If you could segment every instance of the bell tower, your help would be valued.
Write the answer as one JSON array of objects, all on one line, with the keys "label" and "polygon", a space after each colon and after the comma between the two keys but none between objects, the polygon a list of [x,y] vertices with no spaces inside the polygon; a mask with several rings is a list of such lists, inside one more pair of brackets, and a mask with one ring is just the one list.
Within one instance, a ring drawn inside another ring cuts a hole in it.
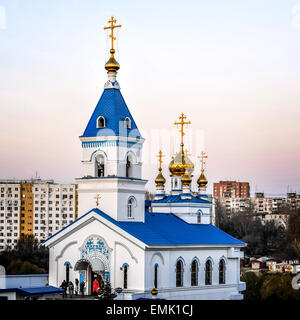
[{"label": "bell tower", "polygon": [[83,134],[80,138],[82,150],[82,165],[83,177],[76,179],[78,190],[78,217],[94,208],[98,208],[116,220],[123,221],[144,221],[145,203],[145,185],[147,181],[142,179],[142,149],[144,141],[130,112],[121,93],[119,84],[116,79],[117,73],[120,67],[114,56],[115,52],[114,45],[115,40],[114,29],[122,26],[116,24],[116,20],[113,16],[109,21],[109,26],[103,28],[110,30],[111,45],[109,61],[104,65],[108,75],[108,79],[104,86],[104,90]]}]

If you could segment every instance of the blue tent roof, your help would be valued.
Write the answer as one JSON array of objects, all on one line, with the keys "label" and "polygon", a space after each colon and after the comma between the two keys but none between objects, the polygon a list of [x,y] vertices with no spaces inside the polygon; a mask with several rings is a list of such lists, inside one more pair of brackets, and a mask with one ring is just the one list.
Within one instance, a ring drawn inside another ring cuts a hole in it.
[{"label": "blue tent roof", "polygon": [[[129,137],[140,138],[141,136],[139,131],[131,114],[119,89],[110,88],[112,89],[105,89],[92,115],[82,136],[81,137],[109,136],[124,136]],[[105,128],[101,129],[97,129],[97,120],[99,116],[103,116],[106,120],[106,124]],[[131,121],[131,129],[125,129],[123,121],[128,117]]]},{"label": "blue tent roof", "polygon": [[163,198],[164,199],[157,200],[153,200],[152,203],[188,203],[186,202],[195,203],[204,203],[211,204],[211,202],[205,199],[200,198],[192,196],[191,197],[190,199],[182,199],[180,195],[170,195]]}]

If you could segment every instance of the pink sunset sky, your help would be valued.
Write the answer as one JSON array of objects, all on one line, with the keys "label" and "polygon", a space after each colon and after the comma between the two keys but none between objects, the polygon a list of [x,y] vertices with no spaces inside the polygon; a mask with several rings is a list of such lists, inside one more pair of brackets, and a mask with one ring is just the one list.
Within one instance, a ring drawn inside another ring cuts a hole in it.
[{"label": "pink sunset sky", "polygon": [[112,14],[123,27],[118,31],[117,53],[116,57],[121,66],[118,76],[122,94],[142,134],[145,139],[143,177],[149,180],[147,189],[154,191],[154,180],[157,174],[157,154],[160,148],[165,154],[163,172],[168,181],[168,166],[172,154],[179,149],[179,142],[173,147],[173,138],[179,139],[179,133],[173,125],[183,111],[192,123],[188,130],[185,141],[195,165],[194,180],[198,179],[200,166],[198,156],[203,149],[208,153],[206,174],[209,181],[208,191],[212,193],[212,183],[227,179],[251,182],[251,192],[263,191],[268,195],[286,194],[287,190],[300,192],[300,20],[300,1],[224,0],[208,1],[186,0],[143,1],[49,0],[0,0],[0,106],[1,110],[0,123],[1,137],[0,178],[30,178],[37,173],[42,178],[52,178],[59,182],[73,183],[74,179],[81,176],[81,147],[78,137],[82,134],[103,90],[107,78],[104,64],[108,58],[108,40],[103,28]]}]

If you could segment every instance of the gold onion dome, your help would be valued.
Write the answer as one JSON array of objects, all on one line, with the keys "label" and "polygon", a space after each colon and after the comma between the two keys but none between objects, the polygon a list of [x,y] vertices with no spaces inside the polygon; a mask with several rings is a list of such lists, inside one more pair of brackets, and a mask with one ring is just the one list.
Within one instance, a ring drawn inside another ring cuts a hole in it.
[{"label": "gold onion dome", "polygon": [[120,67],[119,63],[115,60],[114,56],[115,50],[113,49],[110,50],[111,55],[110,58],[105,65],[105,69],[109,72],[107,73],[114,73],[118,71]]},{"label": "gold onion dome", "polygon": [[162,171],[160,171],[157,176],[155,180],[156,185],[161,186],[163,186],[164,185],[166,181],[161,172]]},{"label": "gold onion dome", "polygon": [[192,179],[188,172],[188,169],[185,169],[185,172],[181,179],[183,187],[184,186],[189,186],[192,180]]},{"label": "gold onion dome", "polygon": [[206,186],[208,182],[208,181],[205,176],[204,174],[204,170],[202,170],[201,173],[200,177],[198,178],[197,182],[200,188],[201,187],[206,187]]},{"label": "gold onion dome", "polygon": [[182,176],[185,174],[185,170],[187,169],[187,173],[190,175],[193,173],[194,169],[194,165],[191,161],[184,153],[180,152],[181,153],[177,153],[175,157],[172,160],[169,165],[169,169],[172,175],[175,176]]}]

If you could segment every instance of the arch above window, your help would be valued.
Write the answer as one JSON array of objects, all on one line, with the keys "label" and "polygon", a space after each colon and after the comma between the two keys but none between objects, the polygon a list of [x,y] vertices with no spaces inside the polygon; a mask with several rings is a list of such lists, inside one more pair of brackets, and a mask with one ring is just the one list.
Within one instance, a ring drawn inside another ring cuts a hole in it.
[{"label": "arch above window", "polygon": [[99,116],[97,119],[97,125],[96,123],[97,128],[105,128],[106,124],[106,121],[104,117],[103,116]]}]

